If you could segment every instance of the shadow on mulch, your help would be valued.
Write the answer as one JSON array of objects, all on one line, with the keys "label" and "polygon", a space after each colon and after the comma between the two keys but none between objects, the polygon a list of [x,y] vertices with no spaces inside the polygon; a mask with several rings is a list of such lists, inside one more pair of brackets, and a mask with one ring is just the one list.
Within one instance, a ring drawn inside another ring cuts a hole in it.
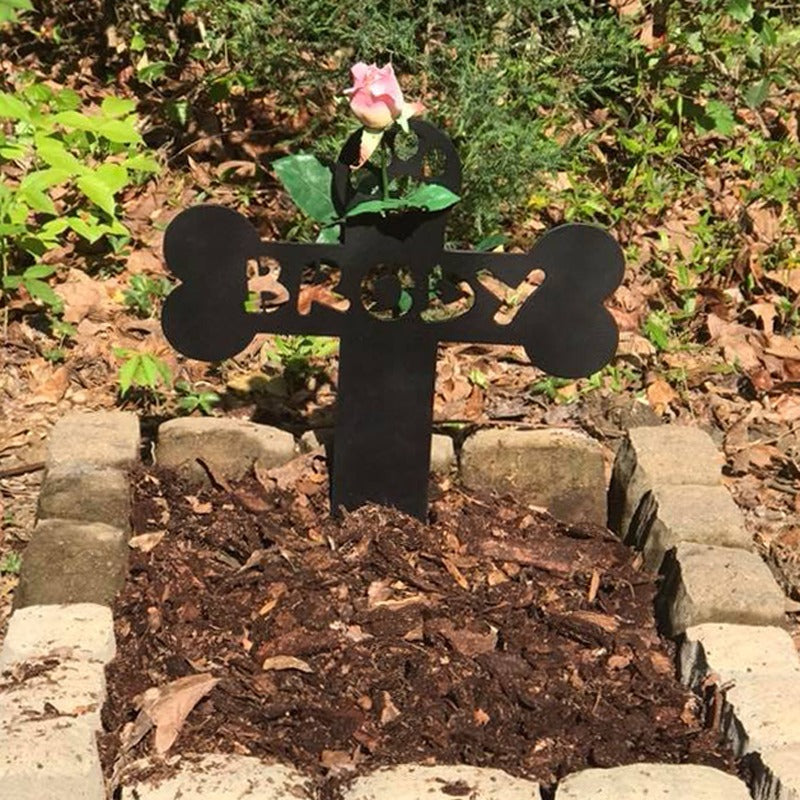
[{"label": "shadow on mulch", "polygon": [[705,727],[700,703],[674,679],[675,646],[657,635],[653,618],[654,577],[640,569],[632,552],[601,527],[566,525],[503,498],[473,497],[446,482],[433,486],[429,526],[385,508],[367,507],[334,522],[328,515],[325,473],[307,473],[292,490],[268,490],[252,477],[233,486],[191,490],[168,472],[148,469],[135,475],[134,532],[167,531],[152,551],[131,550],[130,576],[114,607],[118,654],[107,670],[108,688],[100,746],[105,773],[153,752],[153,732],[131,744],[138,694],[190,674],[209,673],[220,680],[189,714],[168,754],[223,752],[278,758],[316,779],[326,800],[339,797],[339,786],[356,772],[401,762],[460,763],[498,768],[551,785],[571,771],[644,761],[706,764],[736,774],[736,764],[716,732]]}]

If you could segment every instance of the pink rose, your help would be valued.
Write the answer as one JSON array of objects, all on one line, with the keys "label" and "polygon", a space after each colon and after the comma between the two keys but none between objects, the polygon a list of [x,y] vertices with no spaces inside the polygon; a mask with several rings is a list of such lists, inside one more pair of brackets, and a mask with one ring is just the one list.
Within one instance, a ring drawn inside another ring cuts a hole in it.
[{"label": "pink rose", "polygon": [[404,102],[402,92],[391,64],[379,68],[376,64],[368,65],[360,61],[351,68],[353,86],[344,92],[350,95],[350,108],[361,123],[370,130],[382,130],[393,124],[403,112]]}]

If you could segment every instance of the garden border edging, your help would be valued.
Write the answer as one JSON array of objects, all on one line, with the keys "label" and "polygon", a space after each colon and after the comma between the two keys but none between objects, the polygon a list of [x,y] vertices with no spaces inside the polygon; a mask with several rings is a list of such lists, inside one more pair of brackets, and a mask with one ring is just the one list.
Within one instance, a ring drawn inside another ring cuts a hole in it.
[{"label": "garden border edging", "polygon": [[[140,441],[136,414],[115,411],[67,415],[53,429],[35,529],[20,575],[20,592],[0,654],[0,675],[9,670],[13,680],[0,687],[0,785],[15,790],[8,800],[60,800],[67,792],[88,800],[106,800],[106,788],[94,739],[105,694],[104,667],[115,654],[110,604],[126,573],[130,502],[127,472],[138,460]],[[752,771],[751,796],[757,800],[798,800],[800,796],[800,726],[785,709],[800,707],[800,660],[788,633],[774,624],[783,621],[783,595],[763,561],[749,550],[734,515],[741,512],[721,494],[721,459],[709,436],[696,428],[665,425],[632,429],[616,460],[609,492],[610,523],[626,542],[642,550],[651,567],[666,554],[660,568],[663,579],[658,608],[659,625],[679,642],[679,678],[696,691],[705,689],[722,729],[738,755],[747,757]],[[557,787],[556,800],[577,800],[589,790],[601,792],[604,779],[618,788],[630,779],[633,792],[662,787],[665,778],[637,777],[643,764],[603,770],[583,770],[564,779]],[[60,680],[54,683],[29,672],[48,658],[59,658]],[[372,796],[368,774],[353,785],[347,800],[365,800]],[[376,779],[390,772],[394,786],[407,766],[374,771]],[[281,765],[281,781],[304,783],[302,776]],[[680,508],[679,497],[692,494],[695,514]],[[517,778],[515,785],[503,785],[502,796],[526,791]],[[539,795],[538,783],[526,781],[532,800]],[[240,760],[252,770],[252,757],[236,756]],[[486,787],[480,800],[497,797]],[[125,474],[127,491],[122,492],[119,476]],[[431,780],[436,767],[423,769]],[[723,511],[709,516],[709,505]],[[725,800],[734,800],[728,785]]]}]

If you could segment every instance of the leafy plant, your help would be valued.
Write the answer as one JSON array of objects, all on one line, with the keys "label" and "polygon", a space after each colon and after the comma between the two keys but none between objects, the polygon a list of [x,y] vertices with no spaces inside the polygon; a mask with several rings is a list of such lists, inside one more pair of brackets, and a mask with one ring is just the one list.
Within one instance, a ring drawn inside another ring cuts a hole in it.
[{"label": "leafy plant", "polygon": [[161,359],[152,353],[145,351],[138,351],[126,348],[114,348],[113,353],[115,357],[123,361],[118,373],[118,384],[121,397],[125,397],[132,388],[142,389],[156,396],[160,395],[160,386],[169,387],[172,381],[172,375],[169,366]]},{"label": "leafy plant", "polygon": [[0,574],[19,574],[21,566],[21,555],[13,551],[6,554],[0,561]]},{"label": "leafy plant", "polygon": [[213,391],[204,391],[184,380],[180,380],[175,383],[175,389],[181,395],[177,405],[182,412],[189,414],[199,409],[204,414],[209,415],[213,413],[214,406],[221,401],[220,395]]},{"label": "leafy plant", "polygon": [[123,297],[126,307],[142,317],[152,317],[156,310],[156,301],[162,300],[168,295],[172,288],[171,282],[164,276],[153,277],[143,274],[136,274],[130,277],[129,286],[123,292]]},{"label": "leafy plant", "polygon": [[319,374],[322,370],[315,362],[327,359],[338,351],[339,342],[337,338],[320,336],[285,336],[275,335],[273,339],[273,347],[265,350],[266,357],[281,366],[288,380],[295,383],[303,383],[312,375]]},{"label": "leafy plant", "polygon": [[17,22],[21,14],[27,11],[33,11],[33,6],[30,0],[0,0],[0,24]]},{"label": "leafy plant", "polygon": [[55,268],[42,266],[43,256],[59,246],[71,232],[92,244],[115,237],[126,239],[130,236],[118,214],[116,197],[122,190],[158,170],[158,164],[147,152],[137,128],[134,101],[110,96],[105,98],[98,109],[85,109],[78,94],[73,89],[56,89],[41,83],[26,83],[15,87],[14,93],[0,91],[0,165],[14,165],[14,179],[0,184],[0,261],[3,290],[22,289],[54,310],[58,307],[57,297],[43,279],[55,274]]}]

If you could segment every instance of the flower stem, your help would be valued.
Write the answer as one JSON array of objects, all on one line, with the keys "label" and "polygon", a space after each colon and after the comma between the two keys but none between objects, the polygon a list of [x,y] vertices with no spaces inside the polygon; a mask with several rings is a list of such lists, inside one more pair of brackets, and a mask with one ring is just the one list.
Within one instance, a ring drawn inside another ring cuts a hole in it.
[{"label": "flower stem", "polygon": [[381,160],[380,158],[381,171],[382,198],[384,201],[389,199],[389,183],[387,166],[388,168],[388,154],[384,139],[382,140],[380,145],[381,151]]}]

